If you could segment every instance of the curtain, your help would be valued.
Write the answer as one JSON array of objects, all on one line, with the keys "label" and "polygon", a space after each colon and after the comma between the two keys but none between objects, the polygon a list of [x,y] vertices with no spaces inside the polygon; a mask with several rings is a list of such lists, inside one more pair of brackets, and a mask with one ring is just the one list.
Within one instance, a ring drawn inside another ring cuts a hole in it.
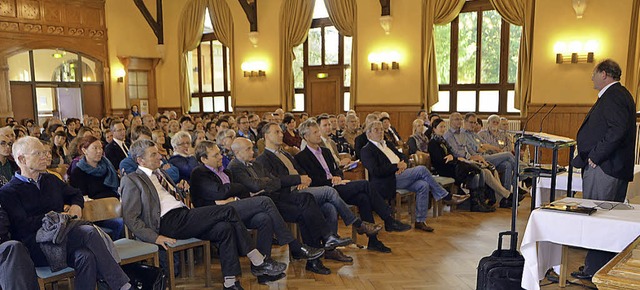
[{"label": "curtain", "polygon": [[520,116],[527,116],[527,106],[531,99],[532,69],[533,31],[533,20],[534,0],[490,0],[490,2],[504,20],[514,25],[522,26],[522,31],[519,54],[517,76],[515,86],[515,107],[520,110]]},{"label": "curtain", "polygon": [[627,60],[627,66],[625,79],[627,80],[625,85],[634,97],[636,104],[636,110],[640,111],[640,53],[640,0],[634,0],[632,10],[632,15],[629,42],[629,50]]},{"label": "curtain", "polygon": [[324,0],[326,6],[328,11],[329,17],[341,35],[352,37],[351,68],[350,99],[350,109],[354,108],[356,101],[357,89],[356,85],[357,73],[357,57],[356,22],[357,24],[356,15],[357,15],[356,8],[356,0]]},{"label": "curtain", "polygon": [[[225,0],[209,0],[208,4],[208,8],[210,12],[211,19],[214,29],[214,34],[219,41],[225,46],[229,48],[229,59],[230,91],[232,94],[235,92],[234,87],[235,83],[234,62],[234,26],[232,14]],[[236,98],[232,96],[232,107],[235,108]]]},{"label": "curtain", "polygon": [[187,4],[183,10],[181,19],[179,23],[178,33],[179,67],[179,74],[180,94],[181,106],[183,113],[187,113],[190,109],[191,105],[191,84],[192,74],[190,62],[188,55],[189,51],[195,49],[200,43],[204,27],[204,21],[205,9],[207,5],[207,0],[193,0]]},{"label": "curtain", "polygon": [[280,88],[281,106],[286,111],[290,111],[293,107],[294,82],[293,77],[292,62],[295,58],[293,48],[303,43],[307,36],[311,24],[315,0],[306,1],[294,0],[284,0],[281,7],[280,20],[280,56],[281,54],[280,69],[281,86]]},{"label": "curtain", "polygon": [[435,49],[434,43],[435,39],[434,32],[434,25],[442,25],[450,22],[457,17],[466,0],[423,0],[423,8],[422,25],[423,29],[422,38],[422,56],[421,97],[427,110],[430,110],[431,106],[438,102],[438,88]]}]

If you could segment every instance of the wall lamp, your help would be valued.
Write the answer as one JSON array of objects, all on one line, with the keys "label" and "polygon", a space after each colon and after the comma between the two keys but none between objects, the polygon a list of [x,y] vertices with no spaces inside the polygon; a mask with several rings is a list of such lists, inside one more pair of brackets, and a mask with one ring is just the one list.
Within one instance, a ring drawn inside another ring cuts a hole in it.
[{"label": "wall lamp", "polygon": [[554,50],[556,54],[556,64],[570,63],[574,64],[579,63],[594,63],[594,53],[597,49],[598,43],[595,41],[589,41],[584,44],[584,46],[581,42],[575,41],[568,46],[563,42],[559,42],[554,46]]},{"label": "wall lamp", "polygon": [[390,52],[374,53],[369,54],[368,58],[371,65],[371,71],[388,70],[399,70],[399,63],[398,61],[400,57],[398,53],[394,51]]},{"label": "wall lamp", "polygon": [[246,62],[242,63],[241,68],[243,72],[244,77],[265,77],[266,75],[266,63],[259,61],[255,61],[251,62]]},{"label": "wall lamp", "polygon": [[115,74],[116,79],[118,83],[122,83],[124,82],[124,78],[126,74],[126,71],[122,68],[118,69],[116,69]]}]

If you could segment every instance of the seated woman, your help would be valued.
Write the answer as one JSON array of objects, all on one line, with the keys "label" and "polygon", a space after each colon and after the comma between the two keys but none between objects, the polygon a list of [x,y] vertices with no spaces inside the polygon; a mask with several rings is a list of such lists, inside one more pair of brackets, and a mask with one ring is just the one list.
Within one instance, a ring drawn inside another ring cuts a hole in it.
[{"label": "seated woman", "polygon": [[225,170],[229,163],[234,159],[234,155],[231,149],[231,145],[236,137],[236,133],[230,129],[229,129],[219,131],[216,137],[216,143],[220,150],[222,157],[222,166]]},{"label": "seated woman", "polygon": [[[88,136],[81,139],[78,143],[78,149],[85,155],[79,161],[69,176],[69,184],[74,187],[78,188],[82,193],[92,199],[97,199],[111,197],[120,198],[117,192],[119,185],[119,181],[117,173],[109,161],[103,155],[102,141],[92,136]],[[94,223],[97,225],[111,230],[110,236],[115,240],[122,238],[124,226],[122,218],[118,218]]]},{"label": "seated woman", "polygon": [[485,203],[486,196],[484,193],[485,185],[489,186],[493,190],[504,197],[510,197],[510,192],[501,185],[500,179],[493,174],[490,170],[478,164],[460,157],[456,159],[451,152],[453,151],[451,147],[443,136],[447,130],[447,126],[442,119],[436,119],[432,125],[434,133],[430,142],[428,148],[433,166],[440,175],[454,178],[458,184],[463,183],[471,190],[472,201],[471,208],[472,211],[485,212],[496,210]]},{"label": "seated woman", "polygon": [[407,144],[409,148],[409,154],[421,154],[418,152],[424,152],[424,153],[428,152],[429,138],[423,133],[424,129],[424,121],[420,119],[415,119],[412,124],[412,135],[408,139]]},{"label": "seated woman", "polygon": [[69,164],[70,161],[68,149],[66,139],[67,141],[67,134],[64,132],[57,131],[59,132],[55,132],[51,140],[52,146],[51,150],[52,158],[52,163],[51,167],[55,168],[60,166],[65,167],[65,164]]},{"label": "seated woman", "polygon": [[166,143],[165,133],[161,130],[157,129],[152,131],[152,139],[157,145],[159,152],[163,157],[163,158],[167,158],[172,154],[172,150],[169,150],[165,148],[165,141]]},{"label": "seated woman", "polygon": [[283,141],[287,146],[301,148],[302,137],[299,134],[296,128],[297,125],[295,119],[292,115],[288,115],[284,117],[282,125],[283,124],[286,129],[283,133]]}]

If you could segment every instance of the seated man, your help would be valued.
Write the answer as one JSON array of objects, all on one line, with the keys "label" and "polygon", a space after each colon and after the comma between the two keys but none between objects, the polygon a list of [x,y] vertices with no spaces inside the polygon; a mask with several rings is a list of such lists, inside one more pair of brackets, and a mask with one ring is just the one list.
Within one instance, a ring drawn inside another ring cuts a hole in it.
[{"label": "seated man", "polygon": [[121,191],[124,221],[128,228],[142,241],[158,244],[164,248],[176,243],[176,239],[198,238],[212,241],[219,248],[222,271],[224,278],[224,289],[242,289],[235,276],[242,274],[238,254],[245,255],[251,260],[251,273],[257,276],[262,275],[278,276],[286,269],[286,265],[265,257],[254,247],[246,229],[232,207],[212,205],[193,209],[186,208],[181,190],[175,186],[160,167],[162,157],[159,153],[155,143],[150,140],[137,140],[130,148],[130,155],[139,165],[137,171],[122,178],[120,191]]},{"label": "seated man", "polygon": [[380,121],[373,121],[366,126],[365,131],[369,141],[361,150],[363,166],[369,171],[370,184],[375,188],[387,199],[391,199],[395,195],[396,189],[406,189],[410,191],[416,192],[416,219],[415,228],[421,230],[433,233],[434,229],[426,224],[427,211],[430,191],[435,200],[443,200],[447,204],[458,204],[469,198],[469,195],[463,196],[453,195],[449,193],[437,183],[427,168],[423,166],[418,166],[411,168],[407,168],[407,163],[406,156],[398,151],[393,144],[384,141],[384,130]]},{"label": "seated man", "polygon": [[[131,136],[132,142],[142,139],[148,140],[152,140],[152,132],[145,126],[139,126],[132,129]],[[132,173],[136,171],[138,167],[138,165],[135,160],[132,159],[128,153],[128,156],[120,162],[119,167],[121,175]],[[169,176],[172,180],[176,183],[180,182],[180,174],[178,168],[169,163],[166,158],[162,158],[162,168]]]},{"label": "seated man", "polygon": [[28,251],[24,245],[18,241],[10,240],[9,233],[10,222],[6,211],[0,207],[0,289],[12,289],[39,290],[39,288],[34,264],[29,255]]},{"label": "seated man", "polygon": [[192,146],[191,148],[192,140],[191,136],[188,132],[180,131],[173,136],[171,140],[171,144],[174,151],[174,155],[169,158],[169,163],[178,168],[179,172],[180,180],[185,180],[189,183],[191,171],[199,164],[193,155]]},{"label": "seated man", "polygon": [[[308,120],[300,125],[299,132],[307,143],[306,148],[296,155],[295,159],[300,166],[307,172],[312,180],[310,186],[333,186],[347,203],[356,205],[363,220],[370,223],[374,223],[374,219],[372,211],[376,211],[385,222],[385,227],[387,231],[405,231],[411,229],[411,226],[403,224],[399,221],[393,219],[391,209],[385,202],[379,194],[371,192],[368,181],[364,180],[350,181],[342,180],[343,174],[328,148],[321,147],[322,141],[319,126],[314,120]],[[368,249],[386,253],[391,252],[391,249],[385,246],[382,242],[377,239],[377,234],[373,234],[369,236]],[[325,117],[321,123],[329,129],[330,124]]]},{"label": "seated man", "polygon": [[[81,218],[84,202],[82,194],[79,190],[68,185],[53,175],[45,173],[48,153],[38,139],[28,136],[17,140],[13,147],[13,154],[21,171],[14,176],[11,181],[0,189],[0,204],[7,211],[11,225],[10,233],[13,238],[22,242],[27,247],[35,266],[46,266],[50,264],[45,254],[36,240],[36,234],[43,224],[43,217],[50,211],[67,214]],[[91,225],[80,225],[71,228],[66,235],[66,257],[58,257],[53,255],[55,259],[63,259],[71,267],[75,269],[75,289],[95,289],[98,278],[105,279],[111,289],[130,289],[129,279],[109,252],[99,232]],[[68,211],[63,210],[65,203],[70,205]]]},{"label": "seated man", "polygon": [[297,241],[288,229],[286,224],[270,197],[262,196],[249,197],[249,190],[241,184],[233,182],[230,172],[222,169],[222,158],[219,148],[213,141],[204,140],[196,146],[195,156],[201,164],[192,171],[191,176],[190,191],[194,206],[199,207],[215,204],[221,205],[226,204],[234,208],[246,227],[252,229],[257,229],[257,249],[266,256],[270,257],[274,233],[279,245],[288,244],[295,258],[316,259],[324,255],[324,250],[306,246]]},{"label": "seated man", "polygon": [[[381,230],[381,226],[362,221],[349,209],[347,204],[341,199],[337,191],[330,186],[310,187],[311,179],[297,163],[291,155],[282,149],[283,143],[283,133],[279,126],[274,123],[263,126],[262,132],[265,139],[265,149],[263,153],[256,158],[256,162],[261,164],[266,170],[284,182],[288,183],[298,191],[309,193],[313,195],[317,203],[321,208],[325,217],[332,229],[334,233],[337,233],[337,213],[341,216],[346,225],[352,225],[357,228],[359,234],[375,235]],[[343,262],[352,262],[352,258],[345,255],[339,250],[325,252],[325,258],[332,259]]]},{"label": "seated man", "polygon": [[[237,138],[231,146],[236,157],[228,166],[235,180],[247,187],[253,195],[263,195],[271,198],[285,221],[299,224],[303,239],[306,244],[316,248],[321,247],[320,241],[323,241],[325,250],[332,250],[339,246],[345,246],[354,242],[350,238],[342,239],[337,236],[335,231],[332,231],[320,208],[311,194],[304,192],[292,192],[291,187],[293,183],[284,179],[278,178],[265,169],[260,163],[253,163],[253,146],[251,141],[245,138]],[[306,269],[319,274],[329,274],[330,270],[323,265],[320,259],[307,260]],[[280,127],[272,123],[276,127]]]}]

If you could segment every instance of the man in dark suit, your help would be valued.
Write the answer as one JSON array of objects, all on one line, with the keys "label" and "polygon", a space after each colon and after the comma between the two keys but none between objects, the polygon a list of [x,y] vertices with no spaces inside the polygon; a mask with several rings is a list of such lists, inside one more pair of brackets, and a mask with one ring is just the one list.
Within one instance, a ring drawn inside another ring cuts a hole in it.
[{"label": "man in dark suit", "polygon": [[[385,202],[381,196],[371,190],[368,181],[364,180],[350,181],[342,179],[343,175],[342,171],[338,166],[329,149],[322,147],[323,142],[318,124],[314,120],[309,120],[301,124],[298,129],[301,135],[307,143],[306,148],[296,155],[295,159],[300,166],[304,169],[312,180],[310,186],[333,186],[338,192],[343,200],[350,204],[358,206],[360,215],[363,220],[374,224],[373,210],[385,221],[385,227],[387,231],[405,231],[411,229],[411,226],[403,224],[399,221],[393,219],[390,207]],[[382,242],[378,240],[376,233],[368,236],[369,238],[368,249],[386,253],[391,252],[391,249],[385,246]]]},{"label": "man in dark suit", "polygon": [[393,144],[389,142],[385,142],[383,137],[384,131],[381,121],[373,121],[366,126],[365,133],[369,140],[368,144],[362,148],[361,155],[361,160],[363,164],[368,171],[371,185],[378,190],[387,199],[392,199],[396,192],[396,188],[403,189],[416,192],[416,219],[415,228],[432,233],[434,229],[426,224],[429,195],[431,192],[435,200],[443,200],[447,204],[458,204],[469,198],[468,194],[464,196],[453,195],[449,193],[437,183],[429,171],[425,166],[419,166],[408,168],[406,156],[398,151]]},{"label": "man in dark suit", "polygon": [[121,161],[127,157],[128,151],[128,146],[125,142],[126,136],[126,129],[124,125],[121,121],[113,120],[110,125],[110,129],[113,134],[113,140],[105,146],[104,152],[105,156],[111,163],[117,171]]},{"label": "man in dark suit", "polygon": [[214,142],[206,140],[196,145],[195,156],[200,163],[191,173],[190,191],[192,200],[195,207],[200,207],[215,204],[221,205],[226,204],[234,208],[246,227],[257,230],[257,249],[267,257],[271,256],[272,239],[274,235],[280,245],[288,244],[295,258],[316,259],[324,254],[324,250],[313,248],[303,245],[294,238],[272,200],[265,196],[258,196],[250,197],[249,190],[240,183],[235,183],[230,172],[222,168],[222,156],[218,147]]},{"label": "man in dark suit", "polygon": [[[582,168],[583,182],[583,197],[589,199],[623,202],[625,200],[628,183],[633,180],[634,164],[634,154],[636,130],[635,122],[636,107],[632,96],[626,88],[619,83],[621,75],[621,67],[610,58],[599,63],[594,69],[592,77],[594,88],[599,91],[597,100],[585,118],[577,134],[578,153],[571,163],[578,168]],[[590,279],[592,275],[609,261],[616,254],[590,250],[586,256],[584,270],[572,273],[573,277]]]},{"label": "man in dark suit", "polygon": [[162,157],[159,153],[155,143],[150,140],[138,140],[131,145],[130,155],[139,165],[136,172],[125,175],[121,182],[120,192],[122,197],[123,217],[125,223],[138,239],[147,242],[158,244],[165,249],[170,245],[175,244],[177,239],[199,238],[212,241],[219,249],[222,272],[224,276],[224,289],[243,289],[235,277],[241,274],[240,264],[238,255],[246,255],[251,262],[251,273],[257,276],[263,275],[278,276],[286,269],[286,265],[266,257],[255,248],[246,228],[232,207],[212,205],[191,209],[185,206],[183,193],[160,167]]},{"label": "man in dark suit", "polygon": [[[352,225],[357,228],[358,233],[363,234],[372,235],[381,230],[381,226],[376,225],[363,221],[352,212],[336,190],[329,186],[316,186],[310,187],[311,180],[302,167],[300,167],[292,156],[282,149],[283,145],[283,133],[280,127],[273,123],[264,126],[262,132],[265,139],[265,149],[263,153],[256,158],[256,162],[260,164],[271,173],[281,179],[294,181],[293,185],[300,191],[309,193],[314,196],[315,200],[323,210],[324,215],[332,229],[334,233],[337,233],[337,214],[341,217],[346,225]],[[338,249],[325,253],[325,258],[332,259],[343,262],[351,262],[352,258],[345,255]]]},{"label": "man in dark suit", "polygon": [[[285,221],[299,224],[303,240],[306,244],[317,248],[321,246],[319,241],[323,241],[325,250],[332,250],[336,247],[351,244],[352,240],[348,238],[343,239],[337,236],[335,231],[332,231],[329,224],[325,219],[322,211],[311,194],[304,192],[292,192],[291,187],[300,183],[300,178],[279,178],[272,174],[259,163],[253,163],[254,159],[251,140],[237,137],[232,146],[236,158],[229,163],[228,168],[236,180],[248,188],[252,195],[263,195],[271,198]],[[307,260],[306,269],[319,274],[330,274],[330,270],[323,265],[320,259]],[[276,123],[270,123],[275,127],[280,128]]]}]

